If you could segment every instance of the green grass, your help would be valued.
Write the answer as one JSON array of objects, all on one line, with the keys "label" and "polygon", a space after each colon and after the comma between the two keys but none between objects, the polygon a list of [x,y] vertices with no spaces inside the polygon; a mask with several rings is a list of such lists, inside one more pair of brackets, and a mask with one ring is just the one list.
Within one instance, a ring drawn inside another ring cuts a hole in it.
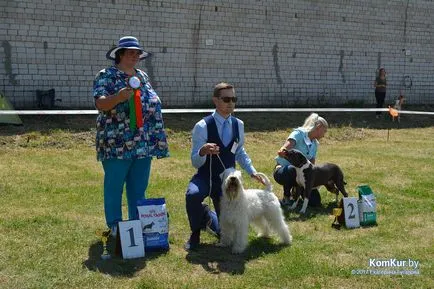
[{"label": "green grass", "polygon": [[[323,207],[315,210],[309,209],[307,217],[301,218],[296,212],[286,212],[286,218],[294,238],[293,245],[289,247],[280,246],[275,239],[268,240],[256,238],[252,230],[249,236],[249,247],[243,255],[233,255],[226,249],[216,247],[214,238],[204,233],[202,238],[203,246],[196,252],[186,253],[182,246],[190,234],[185,209],[184,192],[194,170],[189,161],[190,129],[199,116],[167,116],[171,158],[153,161],[148,197],[165,197],[170,215],[170,251],[166,253],[148,253],[145,258],[126,260],[117,258],[107,261],[98,259],[103,247],[94,232],[104,227],[102,188],[103,175],[101,165],[95,161],[93,119],[85,118],[23,120],[28,124],[23,127],[0,127],[0,288],[433,288],[434,226],[434,120],[426,117],[421,128],[413,128],[409,120],[399,128],[385,119],[378,122],[364,115],[341,118],[337,115],[326,115],[332,125],[320,146],[317,161],[338,163],[344,171],[350,196],[356,196],[356,185],[369,184],[376,195],[378,207],[378,226],[374,227],[338,231],[331,228],[334,196],[321,188]],[[241,115],[246,125],[246,148],[257,170],[272,176],[274,154],[293,127],[300,123],[305,115],[289,115],[267,119],[267,126],[263,122],[263,115]],[[420,275],[412,276],[351,275],[352,269],[369,269],[369,258],[384,259],[412,259],[420,262]],[[245,175],[246,187],[260,187]],[[281,198],[282,188],[275,183],[275,193]],[[393,127],[387,142],[387,127]],[[112,239],[108,245],[113,254],[114,246]],[[421,124],[420,118],[411,123]]]}]

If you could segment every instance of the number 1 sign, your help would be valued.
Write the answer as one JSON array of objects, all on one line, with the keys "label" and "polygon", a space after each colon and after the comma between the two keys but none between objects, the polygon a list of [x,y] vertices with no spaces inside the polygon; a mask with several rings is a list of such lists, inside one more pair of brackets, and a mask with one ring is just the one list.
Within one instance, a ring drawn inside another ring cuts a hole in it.
[{"label": "number 1 sign", "polygon": [[358,207],[357,198],[355,197],[346,197],[348,198],[343,198],[343,203],[345,219],[345,224],[347,228],[355,228],[360,227],[360,222],[359,218]]},{"label": "number 1 sign", "polygon": [[119,230],[122,253],[124,259],[128,259],[144,257],[145,255],[141,224],[140,220],[134,220],[130,221],[119,222]]}]

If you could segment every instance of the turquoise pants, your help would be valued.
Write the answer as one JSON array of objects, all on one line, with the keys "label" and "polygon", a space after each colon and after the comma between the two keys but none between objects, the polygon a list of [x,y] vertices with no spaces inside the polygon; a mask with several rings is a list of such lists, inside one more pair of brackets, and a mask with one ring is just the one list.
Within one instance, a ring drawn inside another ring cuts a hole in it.
[{"label": "turquoise pants", "polygon": [[126,183],[126,193],[128,204],[128,213],[129,219],[134,219],[136,216],[136,205],[138,200],[145,197],[145,192],[147,188],[150,175],[151,163],[152,157],[147,157],[147,158],[128,160],[114,159],[110,159],[102,161],[104,172],[104,208],[107,227],[111,228],[121,221],[122,221],[122,197],[124,185]]}]

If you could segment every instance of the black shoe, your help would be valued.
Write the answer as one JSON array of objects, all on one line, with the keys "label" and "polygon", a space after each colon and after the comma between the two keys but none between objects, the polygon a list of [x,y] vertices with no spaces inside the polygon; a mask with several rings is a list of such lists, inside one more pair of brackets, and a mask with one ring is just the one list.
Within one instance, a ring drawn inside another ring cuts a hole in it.
[{"label": "black shoe", "polygon": [[192,233],[189,239],[184,245],[184,249],[187,251],[196,250],[200,243],[200,231],[197,231]]}]

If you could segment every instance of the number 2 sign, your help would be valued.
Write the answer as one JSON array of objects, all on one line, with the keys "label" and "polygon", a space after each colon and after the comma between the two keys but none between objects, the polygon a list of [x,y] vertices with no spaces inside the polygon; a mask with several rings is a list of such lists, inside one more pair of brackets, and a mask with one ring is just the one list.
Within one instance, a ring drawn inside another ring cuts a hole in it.
[{"label": "number 2 sign", "polygon": [[346,197],[348,198],[343,198],[343,202],[345,219],[345,224],[347,228],[355,228],[360,227],[359,213],[358,208],[357,198],[355,197]]},{"label": "number 2 sign", "polygon": [[120,239],[122,251],[122,255],[124,259],[140,258],[145,256],[144,245],[142,233],[142,229],[140,220],[134,220],[130,221],[118,222],[119,228]]}]

